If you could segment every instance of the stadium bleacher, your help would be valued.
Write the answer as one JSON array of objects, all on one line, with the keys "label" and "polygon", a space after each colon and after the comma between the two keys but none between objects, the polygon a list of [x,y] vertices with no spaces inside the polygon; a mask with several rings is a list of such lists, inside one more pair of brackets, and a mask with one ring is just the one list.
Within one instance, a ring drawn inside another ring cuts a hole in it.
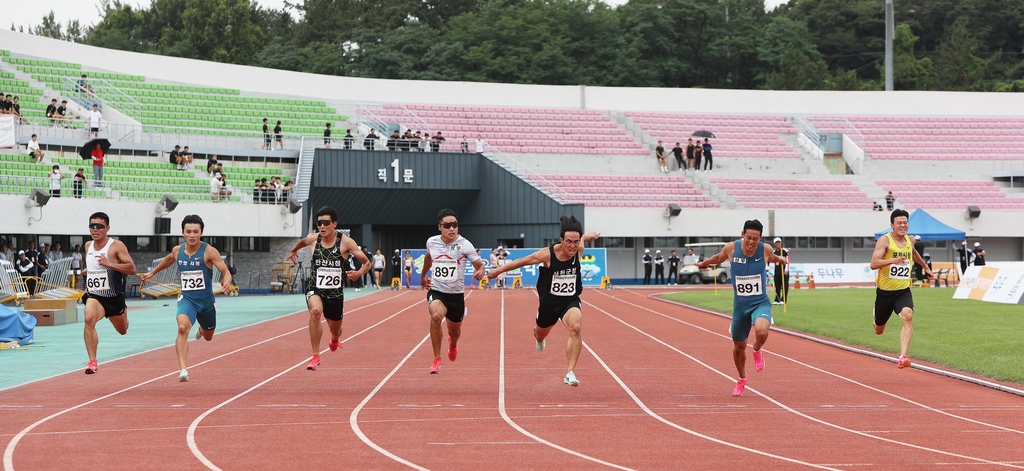
[{"label": "stadium bleacher", "polygon": [[718,186],[719,190],[732,197],[746,209],[810,209],[833,210],[859,210],[870,211],[874,203],[862,190],[851,181],[839,179],[829,180],[808,180],[753,178],[711,178],[710,181]]},{"label": "stadium bleacher", "polygon": [[[909,116],[848,116],[843,118],[848,121],[866,138],[865,151],[872,159],[889,160],[1001,160],[1022,159],[1024,144],[1024,118],[1012,117],[931,117]],[[833,117],[813,116],[808,118],[820,132],[839,132],[841,123]]]},{"label": "stadium bleacher", "polygon": [[[46,84],[59,95],[67,79],[76,80],[83,72],[91,79],[102,79],[142,104],[142,116],[132,116],[144,125],[167,126],[167,130],[182,129],[200,129],[227,135],[261,132],[262,118],[268,117],[271,129],[277,121],[281,119],[283,131],[291,134],[320,135],[326,123],[330,121],[334,127],[348,118],[337,114],[337,110],[326,106],[325,101],[242,96],[240,90],[222,88],[169,84],[149,83],[143,76],[84,70],[80,64],[58,61],[28,59],[8,56],[3,59],[34,79]],[[46,104],[33,107],[32,116],[43,117]],[[34,103],[44,94],[42,90],[31,89]],[[8,76],[2,77],[13,79],[13,73],[5,72]]]},{"label": "stadium bleacher", "polygon": [[721,206],[683,177],[654,176],[585,175],[549,174],[539,176],[566,191],[575,203],[582,203],[588,206],[599,207],[663,207],[671,202],[686,208],[717,208]]},{"label": "stadium bleacher", "polygon": [[651,152],[646,150],[630,135],[598,110],[540,108],[475,107],[417,105],[384,105],[383,109],[375,110],[383,118],[404,116],[404,107],[427,123],[433,132],[441,131],[448,139],[446,147],[457,149],[457,143],[463,135],[467,136],[471,146],[477,135],[501,152],[512,153],[608,154],[625,155],[647,155]]},{"label": "stadium bleacher", "polygon": [[685,148],[687,141],[693,132],[699,130],[712,130],[716,137],[712,141],[714,157],[743,158],[799,158],[800,154],[781,138],[781,135],[796,134],[797,130],[782,116],[758,115],[723,115],[680,113],[659,113],[626,111],[625,115],[631,118],[651,135],[652,141],[664,140],[666,150],[672,148],[677,141]]},{"label": "stadium bleacher", "polygon": [[899,204],[908,208],[920,208],[928,210],[963,210],[969,205],[977,206],[983,210],[1007,211],[1024,209],[1024,198],[1010,198],[992,181],[909,180],[877,180],[876,183],[884,189],[892,192]]}]

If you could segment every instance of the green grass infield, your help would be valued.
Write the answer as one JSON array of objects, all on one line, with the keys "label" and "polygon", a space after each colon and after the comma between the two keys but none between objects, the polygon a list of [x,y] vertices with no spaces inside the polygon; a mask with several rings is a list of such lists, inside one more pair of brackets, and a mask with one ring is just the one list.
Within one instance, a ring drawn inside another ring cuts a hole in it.
[{"label": "green grass infield", "polygon": [[[915,288],[913,292],[915,308],[913,321],[914,335],[910,350],[910,356],[990,378],[1024,384],[1024,311],[1020,305],[1012,305],[952,299],[954,288]],[[791,290],[789,303],[784,311],[781,305],[773,306],[773,317],[777,326],[879,351],[898,354],[901,323],[895,314],[889,321],[883,336],[875,335],[872,326],[872,313],[875,290],[859,288],[839,289]],[[732,313],[733,294],[730,289],[720,290],[717,295],[712,291],[683,292],[664,295],[668,299],[724,313]]]}]

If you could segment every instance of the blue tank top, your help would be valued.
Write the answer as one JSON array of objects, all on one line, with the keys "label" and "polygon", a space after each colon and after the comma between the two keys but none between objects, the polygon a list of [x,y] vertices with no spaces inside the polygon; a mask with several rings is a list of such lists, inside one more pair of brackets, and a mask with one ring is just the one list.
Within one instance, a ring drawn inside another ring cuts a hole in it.
[{"label": "blue tank top", "polygon": [[764,244],[759,242],[753,256],[746,256],[742,251],[741,247],[742,241],[737,239],[733,257],[731,261],[731,272],[734,291],[734,308],[742,306],[750,306],[769,302],[766,290],[766,264],[764,250]]},{"label": "blue tank top", "polygon": [[212,281],[212,269],[205,264],[204,257],[207,243],[203,241],[196,253],[189,256],[186,253],[184,244],[180,245],[177,261],[180,279],[181,295],[186,298],[197,300],[213,296]]}]

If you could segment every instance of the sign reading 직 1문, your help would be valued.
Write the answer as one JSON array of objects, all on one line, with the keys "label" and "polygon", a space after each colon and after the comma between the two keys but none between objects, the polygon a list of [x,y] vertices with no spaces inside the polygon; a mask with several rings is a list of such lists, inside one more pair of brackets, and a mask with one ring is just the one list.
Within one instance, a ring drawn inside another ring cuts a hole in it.
[{"label": "sign reading \uc9c1 1\ubb38", "polygon": [[1008,304],[1021,304],[1024,298],[1024,265],[1017,264],[996,266],[970,266],[962,276],[961,280],[953,296],[954,299],[969,299]]}]

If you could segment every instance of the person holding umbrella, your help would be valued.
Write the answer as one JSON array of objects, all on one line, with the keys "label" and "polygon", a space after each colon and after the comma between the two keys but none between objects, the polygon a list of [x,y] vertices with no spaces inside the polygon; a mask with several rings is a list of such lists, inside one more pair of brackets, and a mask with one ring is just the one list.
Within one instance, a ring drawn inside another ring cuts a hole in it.
[{"label": "person holding umbrella", "polygon": [[105,138],[97,138],[89,141],[84,144],[78,153],[83,160],[92,160],[93,165],[94,183],[93,187],[96,188],[102,187],[103,168],[105,155],[111,145],[109,140]]},{"label": "person holding umbrella", "polygon": [[712,148],[707,138],[705,138],[703,144],[703,152],[705,163],[705,171],[710,173],[713,169]]}]

